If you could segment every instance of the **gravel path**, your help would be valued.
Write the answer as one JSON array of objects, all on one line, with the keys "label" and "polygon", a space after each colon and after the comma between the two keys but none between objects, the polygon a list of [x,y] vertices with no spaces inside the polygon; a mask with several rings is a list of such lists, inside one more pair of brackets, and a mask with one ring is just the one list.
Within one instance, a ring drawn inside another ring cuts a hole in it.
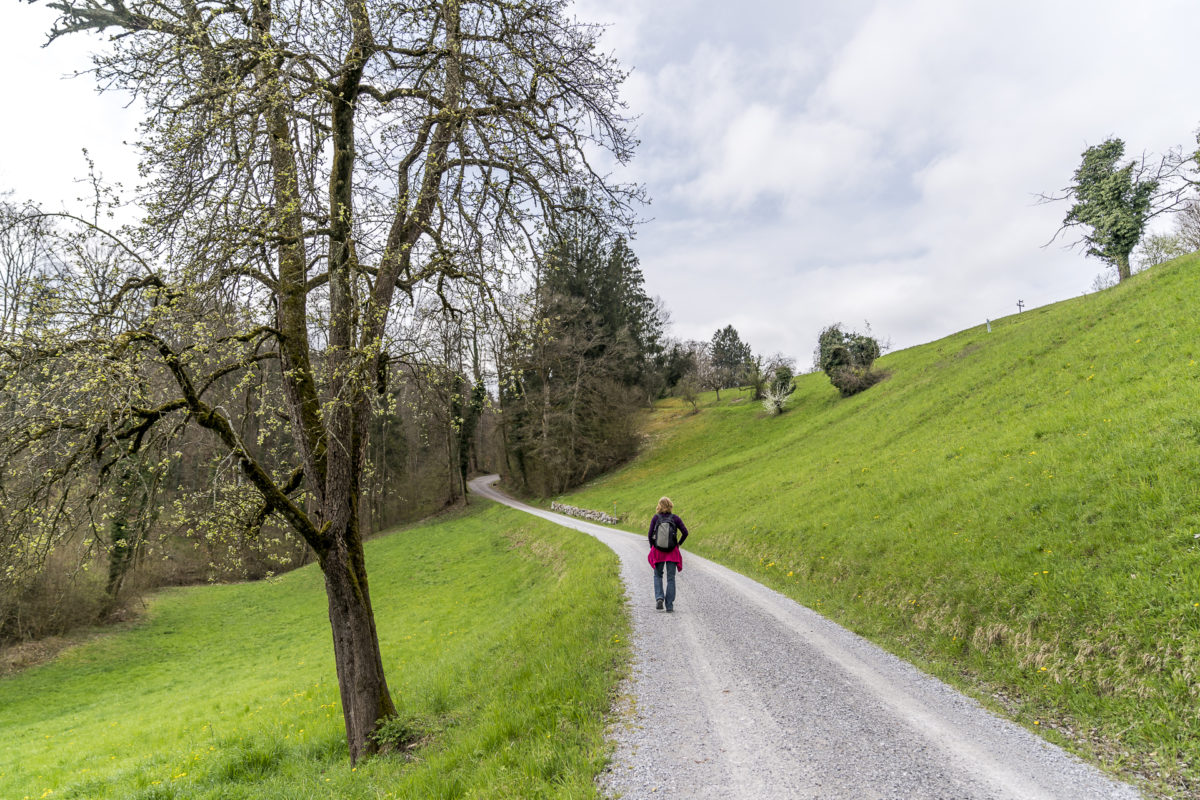
[{"label": "gravel path", "polygon": [[496,475],[473,480],[471,491],[598,538],[619,555],[633,623],[635,661],[618,719],[611,730],[617,753],[599,782],[607,795],[635,800],[658,798],[863,800],[1124,799],[1141,796],[1015,724],[991,714],[974,701],[799,604],[747,578],[685,551],[674,615],[655,611],[645,538],[521,504],[492,488]]}]

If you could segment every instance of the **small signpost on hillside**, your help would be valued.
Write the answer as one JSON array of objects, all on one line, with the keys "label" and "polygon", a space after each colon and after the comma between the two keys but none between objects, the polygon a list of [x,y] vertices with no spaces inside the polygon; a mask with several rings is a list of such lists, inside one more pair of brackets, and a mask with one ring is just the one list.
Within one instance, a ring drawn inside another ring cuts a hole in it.
[{"label": "small signpost on hillside", "polygon": [[1022,300],[1018,300],[1017,303],[1018,309],[1018,313],[1021,313],[1023,309],[1024,304]]}]

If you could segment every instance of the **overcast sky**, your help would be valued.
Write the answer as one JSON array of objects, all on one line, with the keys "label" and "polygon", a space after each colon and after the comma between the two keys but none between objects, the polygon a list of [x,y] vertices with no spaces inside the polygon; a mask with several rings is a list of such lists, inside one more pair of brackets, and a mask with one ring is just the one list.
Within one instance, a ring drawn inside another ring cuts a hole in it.
[{"label": "overcast sky", "polygon": [[[867,320],[877,336],[898,348],[923,343],[1003,315],[1088,292],[1104,265],[1060,246],[1041,247],[1054,233],[1067,208],[1035,205],[1035,195],[1066,186],[1084,148],[1115,134],[1133,154],[1191,144],[1199,124],[1200,4],[1194,0],[1007,0],[1003,3],[912,0],[576,0],[578,17],[610,24],[602,43],[633,71],[624,90],[643,145],[623,178],[644,183],[653,201],[635,243],[650,294],[665,298],[677,337],[709,340],[716,329],[732,323],[758,353],[783,352],[808,366],[818,330],[836,320],[859,330]],[[89,78],[62,79],[87,64],[86,53],[97,41],[83,37],[40,48],[54,13],[10,0],[0,13],[5,123],[0,129],[0,187],[54,206],[79,195],[86,146],[105,175],[133,182],[135,116],[114,97],[98,97]]]}]

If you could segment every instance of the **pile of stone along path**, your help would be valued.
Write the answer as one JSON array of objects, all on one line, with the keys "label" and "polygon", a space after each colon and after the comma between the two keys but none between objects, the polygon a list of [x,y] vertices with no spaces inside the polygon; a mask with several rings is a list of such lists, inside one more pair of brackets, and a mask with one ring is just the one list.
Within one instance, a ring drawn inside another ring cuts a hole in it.
[{"label": "pile of stone along path", "polygon": [[552,511],[587,520],[604,524],[615,524],[620,521],[618,518],[601,511],[580,508],[556,502],[552,502],[551,507]]}]

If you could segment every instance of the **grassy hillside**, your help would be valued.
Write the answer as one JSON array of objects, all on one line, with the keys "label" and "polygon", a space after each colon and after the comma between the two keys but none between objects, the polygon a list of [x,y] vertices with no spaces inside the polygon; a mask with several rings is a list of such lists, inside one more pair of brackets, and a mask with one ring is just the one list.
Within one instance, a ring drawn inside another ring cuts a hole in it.
[{"label": "grassy hillside", "polygon": [[403,717],[392,734],[413,747],[407,754],[371,759],[351,769],[346,753],[321,576],[312,566],[264,583],[190,588],[156,598],[145,623],[70,651],[51,664],[0,681],[0,798],[124,798],[141,800],[271,798],[595,798],[592,780],[604,761],[603,722],[627,650],[623,598],[612,552],[586,536],[563,537],[561,529],[513,510],[480,507],[468,514],[407,529],[367,544],[373,596],[388,679]]},{"label": "grassy hillside", "polygon": [[663,402],[650,418],[648,451],[633,464],[571,496],[570,503],[627,514],[630,529],[641,529],[660,495],[670,495],[694,535],[687,547],[767,583],[1000,707],[1012,717],[1126,775],[1138,774],[1177,796],[1200,796],[1200,370],[1200,258],[1188,257],[1135,277],[1122,286],[994,322],[881,359],[891,378],[858,396],[841,400],[823,374],[803,376],[784,416],[771,417],[736,391],[705,398],[697,415],[678,401]]}]

